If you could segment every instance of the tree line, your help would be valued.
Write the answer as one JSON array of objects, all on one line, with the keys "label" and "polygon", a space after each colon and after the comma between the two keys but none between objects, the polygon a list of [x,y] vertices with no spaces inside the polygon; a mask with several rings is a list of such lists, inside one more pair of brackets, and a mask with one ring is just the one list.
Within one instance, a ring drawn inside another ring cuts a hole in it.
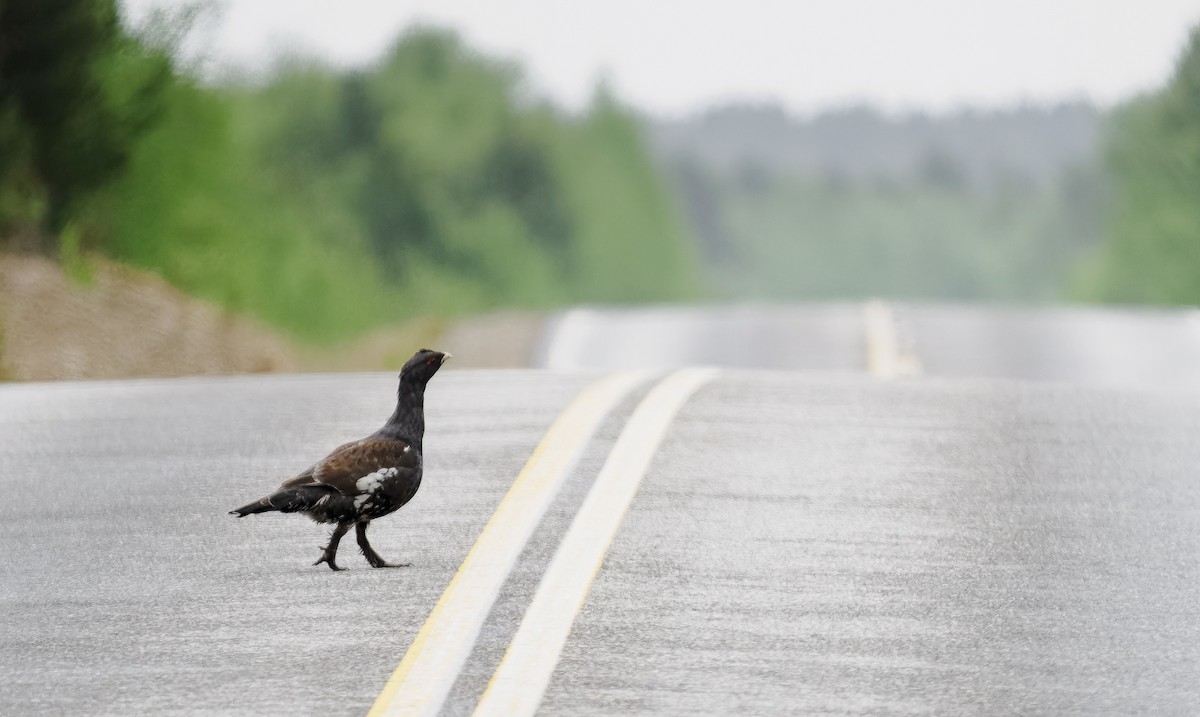
[{"label": "tree line", "polygon": [[179,63],[175,49],[192,10],[132,30],[123,23],[116,0],[0,0],[0,246],[53,253],[73,262],[92,251],[157,272],[183,289],[315,341],[341,338],[418,315],[450,315],[500,306],[547,307],[576,302],[640,302],[710,297],[813,299],[877,295],[933,299],[1200,303],[1200,31],[1193,32],[1167,85],[1106,113],[1078,104],[965,115],[942,122],[920,117],[889,119],[859,107],[797,123],[771,108],[732,108],[674,124],[639,119],[601,86],[587,109],[572,114],[528,95],[518,67],[474,54],[451,32],[426,28],[406,33],[373,65],[344,71],[304,57],[282,60],[264,77],[203,83]]},{"label": "tree line", "polygon": [[934,300],[985,300],[1030,303],[1058,301],[1170,304],[1200,304],[1200,31],[1193,31],[1167,84],[1106,112],[1083,103],[965,111],[934,117],[917,114],[892,117],[862,106],[838,109],[799,119],[772,105],[733,105],[682,120],[648,121],[654,150],[669,177],[692,228],[710,289],[721,296],[787,300],[841,298],[875,295]]},{"label": "tree line", "polygon": [[1200,26],[1192,30],[1167,86],[1126,103],[1113,113],[1111,140],[1107,145],[1105,159],[1112,172],[1112,200],[1106,216],[1105,242],[1082,269],[1079,290],[1080,298],[1113,302],[1164,304],[1200,304]]},{"label": "tree line", "polygon": [[114,0],[4,1],[0,9],[0,241],[48,251],[94,251],[159,272],[181,288],[316,340],[341,337],[417,315],[447,315],[499,306],[543,307],[573,302],[670,300],[696,296],[696,272],[684,225],[643,143],[634,117],[601,86],[587,110],[572,115],[525,95],[518,68],[473,54],[452,32],[420,28],[401,37],[383,58],[369,67],[342,71],[302,57],[279,62],[266,78],[205,85],[180,68],[164,30],[181,18],[133,33],[123,26]]}]

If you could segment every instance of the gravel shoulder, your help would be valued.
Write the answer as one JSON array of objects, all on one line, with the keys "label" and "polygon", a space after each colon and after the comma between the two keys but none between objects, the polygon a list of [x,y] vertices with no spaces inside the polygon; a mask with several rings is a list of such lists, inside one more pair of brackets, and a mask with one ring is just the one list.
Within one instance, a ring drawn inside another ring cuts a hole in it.
[{"label": "gravel shoulder", "polygon": [[398,326],[385,328],[347,344],[329,347],[302,346],[270,327],[181,292],[156,275],[95,257],[88,259],[90,278],[84,283],[68,277],[57,263],[40,255],[0,254],[0,380],[71,380],[290,372],[395,370],[422,344],[455,353],[455,367],[517,368],[530,366],[544,317],[538,312],[498,312],[448,323],[420,318]]}]

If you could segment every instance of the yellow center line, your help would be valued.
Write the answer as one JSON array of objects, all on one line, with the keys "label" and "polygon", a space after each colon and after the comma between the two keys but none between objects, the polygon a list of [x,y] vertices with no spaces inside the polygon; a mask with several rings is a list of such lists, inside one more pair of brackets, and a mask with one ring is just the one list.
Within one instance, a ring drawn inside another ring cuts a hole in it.
[{"label": "yellow center line", "polygon": [[474,717],[533,715],[538,708],[572,626],[609,547],[672,420],[693,393],[716,376],[715,369],[684,369],[670,375],[653,388],[632,414],[551,561],[507,651],[475,711]]},{"label": "yellow center line", "polygon": [[492,516],[369,711],[368,717],[391,715],[437,715],[473,646],[483,623],[509,573],[540,520],[602,420],[623,397],[648,377],[648,373],[638,371],[613,374],[586,388],[552,424]]},{"label": "yellow center line", "polygon": [[904,349],[900,344],[894,315],[890,305],[878,300],[871,300],[864,305],[864,316],[867,350],[867,369],[870,374],[881,379],[891,379],[901,376],[916,376],[921,374],[920,363],[915,354]]}]

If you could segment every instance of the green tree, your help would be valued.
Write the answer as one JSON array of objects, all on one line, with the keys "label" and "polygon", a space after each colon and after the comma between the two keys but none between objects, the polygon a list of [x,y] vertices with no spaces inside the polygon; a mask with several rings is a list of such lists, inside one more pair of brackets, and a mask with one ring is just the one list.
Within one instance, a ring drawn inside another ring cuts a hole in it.
[{"label": "green tree", "polygon": [[[26,156],[44,189],[47,204],[42,219],[50,235],[58,232],[87,195],[117,177],[126,164],[137,138],[153,124],[161,109],[160,95],[173,78],[170,59],[166,51],[149,49],[123,31],[115,0],[6,0],[0,4],[0,114],[9,124],[8,132],[0,132],[0,150]],[[21,130],[11,129],[14,122],[21,124]]]},{"label": "green tree", "polygon": [[522,96],[520,75],[512,66],[473,54],[452,32],[424,29],[405,34],[376,66],[345,74],[293,60],[266,87],[247,96],[239,117],[248,124],[252,150],[295,203],[323,215],[344,214],[356,228],[329,239],[371,254],[389,279],[413,296],[411,306],[461,310],[504,304],[544,306],[569,300],[663,299],[689,295],[692,271],[683,232],[668,194],[629,114],[605,95],[583,116],[571,117]]},{"label": "green tree", "polygon": [[6,239],[40,222],[46,249],[55,235],[66,248],[87,237],[88,248],[159,273],[181,289],[316,341],[345,338],[421,314],[441,316],[502,306],[545,307],[576,300],[662,300],[690,295],[694,274],[679,218],[629,113],[603,92],[588,112],[571,116],[528,96],[515,66],[479,56],[448,31],[421,29],[403,36],[377,64],[345,73],[308,59],[288,57],[266,79],[206,86],[182,70],[174,51],[201,10],[198,4],[153,19],[133,34],[122,28],[115,0],[0,0],[0,237]]},{"label": "green tree", "polygon": [[1166,88],[1120,108],[1115,115],[1108,156],[1113,179],[1113,207],[1107,246],[1092,274],[1081,279],[1081,293],[1090,297],[1114,301],[1164,303],[1200,303],[1200,27],[1194,30]]}]

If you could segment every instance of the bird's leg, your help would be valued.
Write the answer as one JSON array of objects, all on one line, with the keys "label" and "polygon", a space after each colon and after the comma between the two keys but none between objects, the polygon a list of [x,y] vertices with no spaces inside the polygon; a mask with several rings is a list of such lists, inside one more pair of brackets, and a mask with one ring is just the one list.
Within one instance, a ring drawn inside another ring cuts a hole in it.
[{"label": "bird's leg", "polygon": [[343,570],[335,562],[337,550],[341,539],[350,528],[351,521],[345,521],[338,524],[336,528],[331,533],[328,545],[324,548],[321,557],[312,565],[318,565],[326,562],[333,571]]},{"label": "bird's leg", "polygon": [[411,563],[399,564],[392,564],[388,563],[374,551],[367,539],[366,532],[369,522],[364,521],[356,524],[356,536],[358,544],[364,556],[372,567],[378,568],[391,567],[407,567]]}]

